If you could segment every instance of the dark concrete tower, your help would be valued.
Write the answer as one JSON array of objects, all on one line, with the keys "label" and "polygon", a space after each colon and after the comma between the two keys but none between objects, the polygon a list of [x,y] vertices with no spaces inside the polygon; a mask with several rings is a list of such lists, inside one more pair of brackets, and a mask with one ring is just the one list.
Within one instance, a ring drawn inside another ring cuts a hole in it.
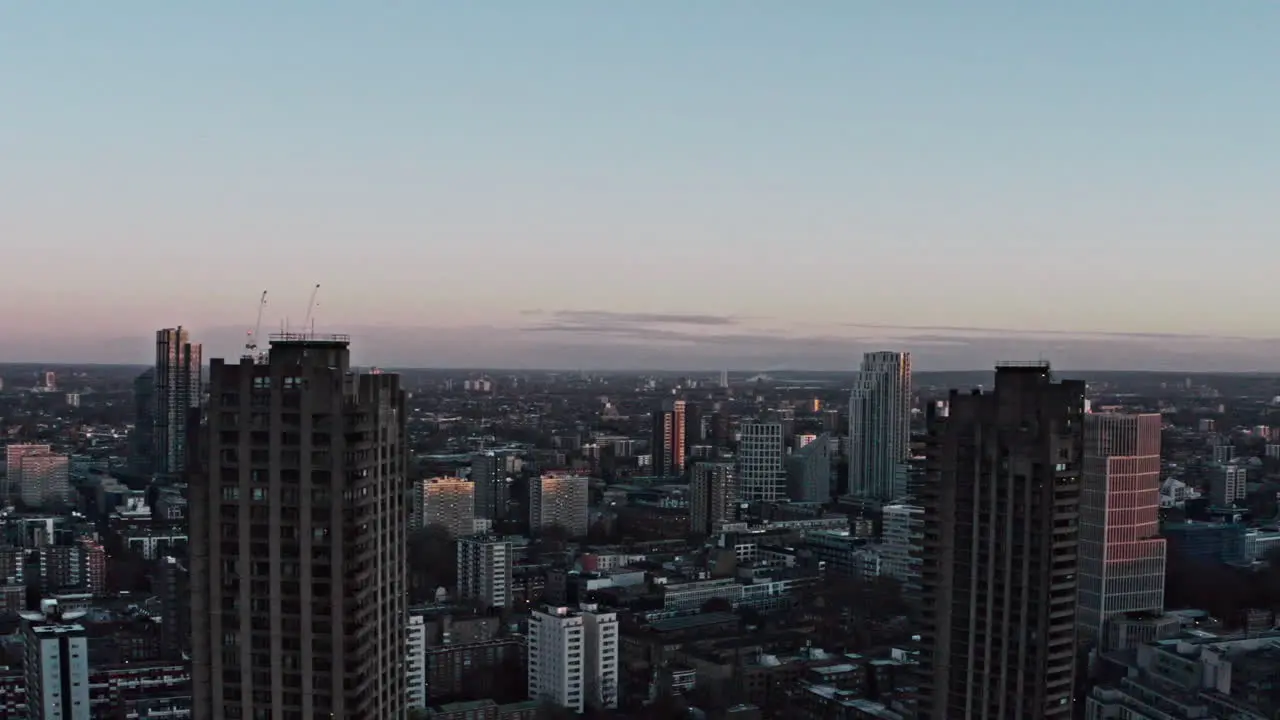
[{"label": "dark concrete tower", "polygon": [[212,361],[201,466],[190,474],[190,529],[194,718],[294,718],[395,719],[404,717],[405,550],[408,515],[404,398],[398,375],[351,373],[347,336],[274,335],[266,359],[244,358],[237,364]]},{"label": "dark concrete tower", "polygon": [[1082,470],[1085,385],[1080,381],[1054,381],[1047,362],[999,364],[993,392],[951,393],[947,417],[932,417],[927,452],[927,468],[919,490],[924,522],[922,581],[925,650],[923,654],[919,717],[935,720],[1005,720],[1009,718],[1070,718],[1075,666],[1075,630],[1078,521]]}]

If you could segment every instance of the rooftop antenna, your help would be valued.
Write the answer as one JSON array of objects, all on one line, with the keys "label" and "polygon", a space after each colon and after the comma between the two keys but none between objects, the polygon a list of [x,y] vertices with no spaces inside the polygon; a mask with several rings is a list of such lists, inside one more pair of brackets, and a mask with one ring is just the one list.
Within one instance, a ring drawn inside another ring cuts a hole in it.
[{"label": "rooftop antenna", "polygon": [[313,311],[317,304],[316,299],[320,284],[317,283],[314,287],[310,297],[306,314],[303,326],[303,333],[309,332],[314,337],[313,315]]},{"label": "rooftop antenna", "polygon": [[261,294],[258,306],[257,318],[254,328],[247,334],[247,341],[245,345],[246,357],[251,357],[256,359],[260,358],[262,354],[259,350],[258,340],[260,333],[263,315],[267,302],[267,292],[265,289]]}]

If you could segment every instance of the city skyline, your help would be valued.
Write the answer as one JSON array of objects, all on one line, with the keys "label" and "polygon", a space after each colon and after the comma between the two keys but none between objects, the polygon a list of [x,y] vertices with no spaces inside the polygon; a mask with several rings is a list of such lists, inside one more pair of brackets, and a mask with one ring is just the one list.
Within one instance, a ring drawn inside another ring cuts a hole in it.
[{"label": "city skyline", "polygon": [[[60,10],[55,4],[24,4],[0,10],[0,61],[25,70],[0,84],[6,114],[0,186],[0,230],[13,268],[0,299],[24,311],[0,318],[5,361],[108,361],[112,343],[180,322],[202,336],[251,327],[261,289],[274,293],[267,317],[302,322],[311,285],[322,283],[317,326],[348,331],[373,324],[426,335],[417,349],[376,339],[356,343],[375,362],[400,365],[499,365],[503,355],[541,354],[536,366],[617,365],[642,341],[678,344],[656,355],[670,366],[715,365],[785,331],[811,349],[765,346],[744,360],[818,366],[885,346],[913,352],[922,368],[985,368],[1012,342],[1065,368],[1131,365],[1185,370],[1274,369],[1280,325],[1266,313],[1269,269],[1280,254],[1265,232],[1277,219],[1268,194],[1280,157],[1268,138],[1277,7],[1255,4],[1226,11],[1198,2],[1075,3],[1053,7],[1000,1],[930,9],[815,0],[804,14],[780,7],[659,2],[622,6],[560,0],[528,6],[327,4],[302,13],[245,2],[152,8],[144,25],[112,6]],[[619,329],[581,320],[595,312],[608,317],[696,313],[721,323]],[[469,358],[429,349],[493,332],[492,349]],[[847,323],[884,324],[911,341],[855,343],[873,331]],[[919,347],[959,336],[976,350]],[[1051,346],[1069,338],[1080,358],[1064,358]],[[996,328],[993,332],[910,330],[920,328]],[[1210,270],[1206,254],[1236,262]],[[374,278],[349,268],[376,264]]]},{"label": "city skyline", "polygon": [[[625,316],[614,323],[559,330],[536,324],[463,328],[377,326],[364,323],[317,325],[318,332],[338,331],[353,336],[353,363],[391,368],[482,368],[519,370],[682,371],[756,371],[774,369],[829,371],[854,371],[863,353],[890,350],[911,353],[917,371],[983,371],[1000,360],[1045,358],[1064,371],[1131,370],[1179,372],[1280,372],[1280,338],[1268,339],[1210,335],[1019,332],[999,328],[865,327],[866,335],[842,337],[821,334],[732,332],[733,322],[718,326],[732,331],[718,338],[696,323],[646,322]],[[153,362],[154,336],[144,327],[133,334],[104,339],[50,332],[24,348],[21,335],[9,334],[0,350],[0,363],[64,365],[87,364],[147,365]],[[243,326],[197,327],[170,319],[155,326],[181,324],[203,343],[205,358],[235,359],[242,354],[252,315]],[[278,325],[264,328],[263,336],[280,329]],[[849,324],[844,331],[855,332],[862,326]]]}]

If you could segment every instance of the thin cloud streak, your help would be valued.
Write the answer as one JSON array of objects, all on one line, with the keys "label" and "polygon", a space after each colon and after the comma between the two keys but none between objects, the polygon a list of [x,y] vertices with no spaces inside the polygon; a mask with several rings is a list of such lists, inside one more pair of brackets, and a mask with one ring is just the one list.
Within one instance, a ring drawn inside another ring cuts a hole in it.
[{"label": "thin cloud streak", "polygon": [[1213,341],[1237,341],[1252,342],[1269,340],[1264,338],[1224,335],[1193,334],[1181,333],[1109,331],[1079,331],[1050,329],[1042,330],[1033,330],[968,326],[922,325],[908,325],[854,322],[840,325],[853,329],[872,329],[898,331],[912,331],[999,335],[1012,336],[1057,336],[1081,338],[1154,339],[1198,340]]},{"label": "thin cloud streak", "polygon": [[704,314],[619,312],[570,310],[560,310],[548,313],[540,311],[523,311],[521,315],[549,316],[555,321],[563,323],[618,323],[631,325],[642,324],[664,324],[710,326],[725,326],[738,324],[739,318],[732,316]]}]

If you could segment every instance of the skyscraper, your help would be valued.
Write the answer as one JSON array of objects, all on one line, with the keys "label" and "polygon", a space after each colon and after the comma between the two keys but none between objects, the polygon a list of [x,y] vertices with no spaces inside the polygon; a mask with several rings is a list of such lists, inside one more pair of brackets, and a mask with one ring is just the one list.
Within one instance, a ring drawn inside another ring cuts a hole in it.
[{"label": "skyscraper", "polygon": [[190,410],[200,406],[203,388],[202,381],[202,346],[190,342],[188,331],[181,327],[158,330],[156,334],[156,359],[154,371],[155,389],[153,395],[155,406],[153,428],[155,472],[175,480],[182,476],[187,458],[187,421]]},{"label": "skyscraper", "polygon": [[951,393],[948,417],[934,416],[927,444],[927,469],[919,490],[923,509],[921,583],[923,638],[920,717],[934,719],[1071,718],[1075,662],[1075,619],[1078,531],[1084,415],[1084,382],[1053,380],[1048,363],[1004,363],[997,367],[994,392]]},{"label": "skyscraper", "polygon": [[207,424],[198,450],[203,462],[190,475],[190,570],[192,621],[194,718],[327,717],[373,720],[403,717],[406,688],[404,665],[407,507],[405,397],[397,374],[351,372],[347,336],[272,335],[266,359],[243,358],[235,365],[216,358],[211,365]]},{"label": "skyscraper", "polygon": [[691,532],[705,535],[718,533],[725,523],[734,521],[739,497],[736,469],[732,463],[724,462],[696,462],[693,467],[690,495]]},{"label": "skyscraper", "polygon": [[129,464],[131,471],[140,476],[150,476],[155,470],[155,456],[156,446],[154,433],[155,423],[156,399],[155,395],[156,385],[155,377],[156,371],[152,366],[136,377],[133,384],[134,402],[134,426],[129,438]]},{"label": "skyscraper", "polygon": [[686,425],[686,403],[682,400],[667,400],[653,415],[651,447],[653,471],[655,475],[676,477],[682,475],[684,470],[688,437]]},{"label": "skyscraper", "polygon": [[1127,612],[1163,610],[1166,544],[1159,532],[1159,509],[1161,434],[1162,420],[1159,414],[1105,414],[1085,414],[1085,440],[1080,508],[1079,585],[1077,615],[1078,641],[1082,648],[1105,645],[1107,619]]},{"label": "skyscraper", "polygon": [[911,394],[911,365],[909,353],[880,351],[865,354],[851,393],[849,427],[850,462],[849,466],[851,495],[883,501],[899,500],[906,494],[907,464],[910,450]]},{"label": "skyscraper", "polygon": [[740,436],[736,459],[740,498],[744,501],[755,502],[773,502],[787,499],[786,477],[784,466],[783,425],[778,422],[744,422],[739,426]]}]

